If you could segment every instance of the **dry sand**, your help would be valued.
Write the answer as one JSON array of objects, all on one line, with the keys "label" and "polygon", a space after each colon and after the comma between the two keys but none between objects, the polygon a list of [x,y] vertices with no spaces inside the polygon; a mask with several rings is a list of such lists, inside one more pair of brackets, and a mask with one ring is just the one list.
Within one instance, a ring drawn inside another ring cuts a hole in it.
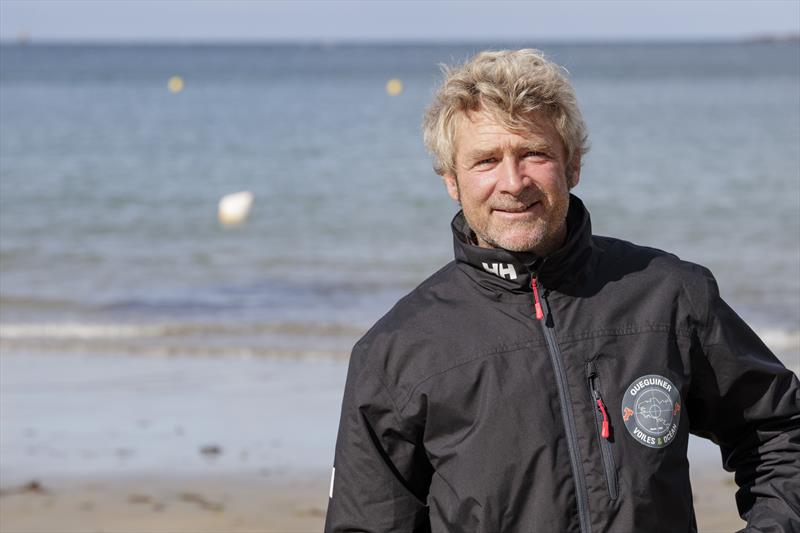
[{"label": "dry sand", "polygon": [[321,532],[327,503],[327,482],[319,478],[300,480],[279,484],[269,481],[241,479],[135,479],[42,483],[42,490],[3,495],[0,499],[0,531],[7,533],[39,532],[44,533],[128,532],[132,533],[225,532]]},{"label": "dry sand", "polygon": [[[42,488],[11,493],[6,489],[0,499],[0,530],[4,533],[83,533],[87,532],[164,533],[317,532],[322,531],[327,503],[328,479],[323,474],[286,481],[237,477],[209,479],[204,478],[166,479],[128,478],[76,482],[66,481],[41,482]],[[701,532],[734,532],[745,525],[737,516],[733,502],[734,486],[732,482],[707,477],[701,480],[695,480],[695,503]]]}]

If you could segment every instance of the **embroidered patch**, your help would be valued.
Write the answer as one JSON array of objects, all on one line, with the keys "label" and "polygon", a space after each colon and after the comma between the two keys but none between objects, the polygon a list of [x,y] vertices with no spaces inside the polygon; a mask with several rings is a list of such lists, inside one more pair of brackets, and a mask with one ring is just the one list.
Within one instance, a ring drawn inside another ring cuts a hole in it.
[{"label": "embroidered patch", "polygon": [[624,423],[628,431],[639,443],[652,448],[662,448],[670,444],[677,434],[679,425],[681,408],[679,391],[669,379],[658,375],[645,375],[635,380],[628,388],[624,396],[622,404],[622,414]]}]

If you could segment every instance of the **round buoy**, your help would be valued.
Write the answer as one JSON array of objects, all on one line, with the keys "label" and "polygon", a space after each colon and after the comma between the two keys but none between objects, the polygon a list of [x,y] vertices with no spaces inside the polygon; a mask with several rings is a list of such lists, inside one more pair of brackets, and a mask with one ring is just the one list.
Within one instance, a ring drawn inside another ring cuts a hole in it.
[{"label": "round buoy", "polygon": [[178,93],[182,91],[184,87],[184,83],[183,79],[179,76],[172,76],[168,81],[167,86],[169,91],[174,94]]},{"label": "round buoy", "polygon": [[248,190],[223,196],[220,200],[218,208],[218,218],[221,224],[225,226],[232,226],[240,224],[246,219],[250,212],[254,198],[254,194]]},{"label": "round buoy", "polygon": [[402,81],[396,78],[391,78],[386,84],[385,89],[388,95],[392,96],[396,96],[403,92],[403,85]]}]

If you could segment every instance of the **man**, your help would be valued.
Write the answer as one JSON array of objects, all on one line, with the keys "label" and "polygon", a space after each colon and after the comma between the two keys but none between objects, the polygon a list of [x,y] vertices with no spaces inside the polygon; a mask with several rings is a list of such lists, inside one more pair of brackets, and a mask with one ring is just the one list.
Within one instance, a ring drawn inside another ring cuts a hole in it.
[{"label": "man", "polygon": [[404,298],[356,344],[349,364],[325,531],[642,532],[696,532],[687,456],[689,433],[707,437],[720,445],[726,470],[736,471],[738,508],[750,531],[800,531],[800,385],[720,297],[710,271],[664,252],[592,234],[588,211],[569,191],[578,184],[587,135],[574,94],[561,69],[534,50],[483,52],[458,69],[449,69],[424,122],[425,140],[450,196],[463,207],[452,223],[456,258]]}]

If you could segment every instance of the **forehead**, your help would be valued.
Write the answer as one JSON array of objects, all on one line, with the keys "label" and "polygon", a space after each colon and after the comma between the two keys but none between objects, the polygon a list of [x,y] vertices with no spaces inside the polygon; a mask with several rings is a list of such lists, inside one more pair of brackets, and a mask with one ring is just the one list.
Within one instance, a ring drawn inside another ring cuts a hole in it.
[{"label": "forehead", "polygon": [[473,150],[487,150],[511,146],[522,146],[533,145],[554,148],[563,148],[560,138],[550,120],[545,116],[532,117],[522,129],[510,129],[492,114],[485,110],[479,110],[459,114],[455,121],[455,150],[457,159],[458,154]]}]

